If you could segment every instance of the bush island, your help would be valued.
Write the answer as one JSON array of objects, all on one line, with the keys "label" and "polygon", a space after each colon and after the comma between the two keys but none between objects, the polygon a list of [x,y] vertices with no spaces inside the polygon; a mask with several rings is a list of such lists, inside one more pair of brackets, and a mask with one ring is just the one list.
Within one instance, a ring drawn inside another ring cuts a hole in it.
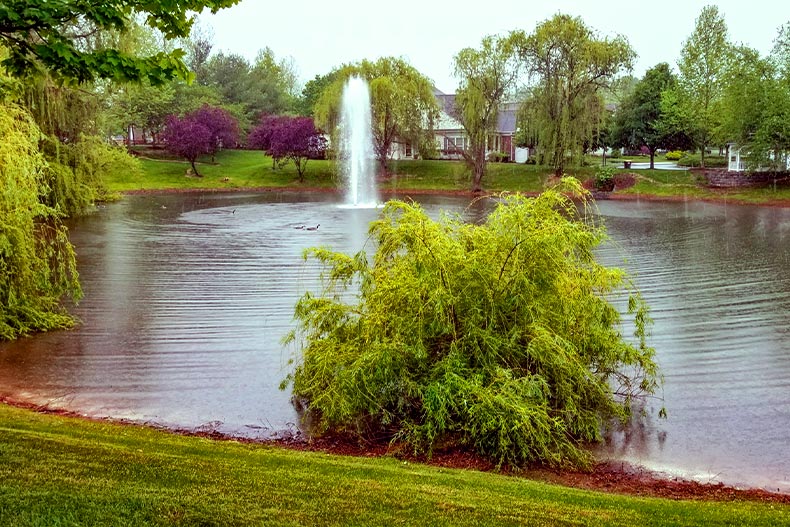
[{"label": "bush island", "polygon": [[[309,249],[304,258],[314,257],[325,266],[321,295],[305,294],[295,308],[299,326],[285,341],[301,341],[301,360],[283,387],[292,381],[295,400],[304,403],[318,434],[330,432],[354,435],[366,440],[385,438],[404,442],[424,454],[441,447],[469,447],[502,465],[521,466],[538,461],[553,466],[587,466],[591,458],[583,443],[601,439],[602,426],[612,418],[628,419],[633,398],[654,392],[660,378],[645,336],[649,320],[646,306],[621,269],[603,267],[594,259],[593,250],[605,237],[604,228],[594,223],[588,195],[576,180],[567,179],[535,199],[517,195],[505,196],[482,225],[466,224],[458,216],[445,215],[433,222],[417,204],[389,201],[369,231],[378,248],[370,260],[364,250],[352,256],[321,248]],[[637,337],[629,344],[620,333],[620,313],[606,298],[626,294]],[[583,200],[579,206],[570,196]]]},{"label": "bush island", "polygon": [[685,155],[683,151],[670,151],[665,154],[665,159],[669,161],[677,161],[679,160]]}]

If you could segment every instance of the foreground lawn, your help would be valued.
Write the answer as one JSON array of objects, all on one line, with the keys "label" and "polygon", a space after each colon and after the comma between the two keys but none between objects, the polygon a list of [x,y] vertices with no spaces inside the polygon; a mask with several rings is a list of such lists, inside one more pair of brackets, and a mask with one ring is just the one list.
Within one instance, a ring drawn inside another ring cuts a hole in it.
[{"label": "foreground lawn", "polygon": [[0,404],[0,526],[114,525],[198,525],[209,526],[278,525],[498,525],[790,525],[790,507],[773,504],[745,503],[684,502],[617,496],[565,488],[496,474],[436,468],[390,459],[366,459],[291,451],[276,447],[184,437],[150,429],[45,415]]}]

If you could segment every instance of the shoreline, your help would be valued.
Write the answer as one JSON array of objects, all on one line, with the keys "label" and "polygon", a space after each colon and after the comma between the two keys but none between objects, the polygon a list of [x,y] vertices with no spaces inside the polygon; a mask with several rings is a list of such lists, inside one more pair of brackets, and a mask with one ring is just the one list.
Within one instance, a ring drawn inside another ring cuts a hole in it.
[{"label": "shoreline", "polygon": [[[777,199],[760,202],[753,202],[730,197],[723,190],[719,196],[701,196],[657,195],[652,194],[605,192],[594,191],[590,194],[597,200],[672,202],[693,201],[720,204],[781,208],[790,208],[790,199]],[[222,193],[234,193],[311,192],[331,194],[340,194],[341,190],[335,187],[312,187],[286,186],[280,187],[263,186],[257,187],[209,188],[193,188],[140,189],[117,191],[122,195],[147,195],[188,194],[205,193],[209,194]],[[470,190],[450,189],[378,189],[381,196],[407,195],[428,195],[469,197],[471,199],[510,193],[512,191],[489,191],[475,192]],[[521,194],[529,196],[537,196],[539,192],[522,192]]]},{"label": "shoreline", "polygon": [[[334,438],[308,439],[300,434],[270,439],[252,439],[217,432],[182,429],[131,420],[85,415],[75,411],[49,408],[0,396],[0,403],[41,413],[85,420],[156,429],[166,433],[206,438],[221,441],[235,441],[254,444],[273,445],[282,448],[361,457],[394,457],[405,461],[437,466],[500,473],[575,488],[632,496],[656,497],[677,500],[729,501],[744,500],[774,503],[790,504],[790,491],[770,491],[760,487],[738,487],[721,483],[705,483],[652,470],[626,462],[616,461],[597,462],[591,472],[533,467],[518,471],[498,470],[490,463],[468,452],[460,451],[436,452],[431,459],[417,457],[389,445],[358,445]],[[294,192],[341,194],[341,190],[335,187],[308,187],[286,186],[280,187],[195,188],[143,189],[119,192],[123,195],[144,195]],[[724,195],[714,198],[704,197],[662,196],[629,193],[623,194],[594,192],[593,197],[598,200],[675,202],[692,201],[765,207],[790,208],[790,200],[778,200],[760,203],[742,202]],[[381,189],[380,197],[422,195],[457,196],[472,199],[498,195],[502,192],[476,192],[454,189]],[[527,196],[538,193],[522,193]]]},{"label": "shoreline", "polygon": [[310,439],[300,433],[266,439],[253,439],[212,431],[203,431],[169,427],[131,420],[92,416],[75,411],[18,401],[6,396],[0,396],[0,404],[62,418],[152,429],[163,433],[221,441],[233,441],[246,444],[268,446],[300,451],[317,452],[341,456],[374,458],[391,457],[407,462],[445,468],[490,472],[573,488],[636,497],[663,498],[673,500],[692,500],[712,502],[751,501],[766,503],[790,504],[790,493],[774,492],[761,488],[742,488],[720,483],[703,483],[654,471],[623,461],[597,461],[589,472],[570,469],[558,469],[536,466],[516,470],[505,468],[497,469],[494,464],[471,452],[460,450],[437,451],[429,458],[417,456],[390,444],[362,444],[331,436]]}]

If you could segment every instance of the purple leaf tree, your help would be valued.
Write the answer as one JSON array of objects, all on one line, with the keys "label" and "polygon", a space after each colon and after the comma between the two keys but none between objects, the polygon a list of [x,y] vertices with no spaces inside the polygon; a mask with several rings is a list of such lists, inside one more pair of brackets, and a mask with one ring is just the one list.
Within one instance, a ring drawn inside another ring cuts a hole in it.
[{"label": "purple leaf tree", "polygon": [[299,175],[299,180],[303,181],[307,161],[312,158],[319,158],[323,157],[327,144],[326,139],[315,126],[311,117],[267,116],[263,118],[261,122],[249,135],[248,144],[251,148],[262,149],[275,160],[288,160],[293,162]]},{"label": "purple leaf tree", "polygon": [[248,134],[247,143],[248,148],[262,150],[272,157],[273,161],[272,168],[276,168],[280,164],[281,160],[274,155],[271,150],[272,138],[278,129],[288,117],[284,116],[265,115],[261,117],[259,124],[254,127]]},{"label": "purple leaf tree", "polygon": [[200,176],[195,163],[196,159],[201,155],[211,153],[212,143],[212,136],[211,131],[208,127],[197,120],[194,116],[188,115],[181,118],[171,115],[167,119],[163,137],[167,150],[178,156],[186,158],[190,163],[195,176]]},{"label": "purple leaf tree", "polygon": [[237,119],[228,111],[224,109],[204,104],[201,108],[187,115],[192,117],[209,129],[211,136],[211,149],[209,153],[212,155],[212,162],[216,152],[223,148],[229,148],[235,146],[238,140],[239,134],[239,127]]}]

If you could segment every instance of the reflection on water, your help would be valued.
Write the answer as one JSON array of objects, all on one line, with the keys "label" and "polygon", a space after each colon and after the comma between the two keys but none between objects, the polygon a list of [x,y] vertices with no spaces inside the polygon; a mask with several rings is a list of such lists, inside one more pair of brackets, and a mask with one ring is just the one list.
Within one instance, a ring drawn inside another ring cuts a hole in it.
[{"label": "reflection on water", "polygon": [[622,253],[628,256],[625,266],[637,275],[636,280],[651,307],[654,324],[651,341],[665,376],[664,402],[670,414],[667,421],[648,420],[645,424],[617,433],[601,452],[617,458],[631,460],[672,473],[679,472],[706,481],[724,481],[790,491],[790,329],[790,210],[782,209],[703,204],[606,203],[599,204],[614,242],[601,251],[602,259],[609,264],[622,264]]},{"label": "reflection on water", "polygon": [[[77,250],[85,298],[75,312],[84,323],[76,331],[52,333],[0,345],[0,395],[96,415],[132,419],[191,429],[200,427],[258,438],[292,429],[297,419],[286,394],[277,387],[291,367],[279,339],[293,327],[293,305],[304,291],[317,288],[318,267],[300,257],[305,248],[322,244],[349,253],[365,246],[368,224],[380,211],[337,208],[334,195],[271,193],[253,195],[171,195],[130,197],[72,225],[72,238]],[[599,206],[613,240],[599,251],[606,264],[629,267],[652,309],[655,322],[651,341],[665,376],[664,399],[670,418],[614,432],[599,454],[710,480],[790,490],[790,457],[787,444],[790,422],[790,210],[695,203],[600,202]],[[435,216],[441,208],[463,210],[468,203],[456,198],[425,197],[424,206]],[[481,217],[485,204],[479,201],[465,215],[472,220]],[[319,230],[308,231],[294,227],[318,224]]]}]

